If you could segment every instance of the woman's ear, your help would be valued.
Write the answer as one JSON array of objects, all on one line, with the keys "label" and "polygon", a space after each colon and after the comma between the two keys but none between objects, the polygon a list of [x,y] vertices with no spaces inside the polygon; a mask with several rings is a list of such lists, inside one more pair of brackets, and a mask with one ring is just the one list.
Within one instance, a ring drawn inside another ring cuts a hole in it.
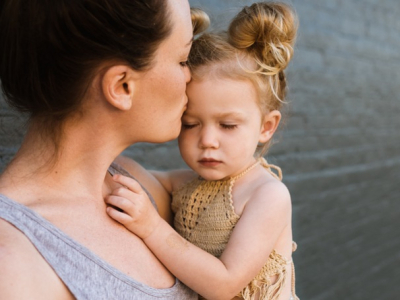
[{"label": "woman's ear", "polygon": [[281,119],[281,114],[278,110],[273,110],[264,116],[261,126],[261,128],[259,140],[260,143],[265,143],[269,141],[272,137],[278,127],[279,123]]},{"label": "woman's ear", "polygon": [[135,72],[130,67],[123,65],[115,65],[106,70],[103,76],[101,81],[102,89],[104,96],[109,103],[114,107],[120,110],[128,110],[132,107],[133,97],[135,85]]}]

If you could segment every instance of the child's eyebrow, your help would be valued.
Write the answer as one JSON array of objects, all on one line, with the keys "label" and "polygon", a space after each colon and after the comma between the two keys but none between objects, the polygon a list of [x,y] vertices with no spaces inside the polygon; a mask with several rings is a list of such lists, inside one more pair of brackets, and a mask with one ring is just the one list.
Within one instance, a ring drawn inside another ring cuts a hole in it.
[{"label": "child's eyebrow", "polygon": [[[220,119],[231,118],[237,120],[242,120],[246,119],[246,116],[243,114],[244,113],[231,111],[232,112],[215,113],[217,114],[212,115],[212,117],[216,119]],[[182,117],[183,118],[195,118],[198,116],[195,111],[191,112],[187,111],[186,110]]]},{"label": "child's eyebrow", "polygon": [[217,119],[218,118],[226,118],[228,117],[238,119],[244,119],[245,117],[243,113],[239,112],[233,112],[233,111],[231,112],[220,113],[216,114]]}]

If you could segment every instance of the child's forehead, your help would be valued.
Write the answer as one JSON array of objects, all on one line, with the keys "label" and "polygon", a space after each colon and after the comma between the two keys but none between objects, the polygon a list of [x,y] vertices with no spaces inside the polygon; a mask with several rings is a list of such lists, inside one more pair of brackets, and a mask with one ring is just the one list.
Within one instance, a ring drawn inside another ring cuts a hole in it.
[{"label": "child's forehead", "polygon": [[189,84],[187,89],[188,101],[188,114],[198,114],[199,112],[210,113],[221,115],[240,115],[241,111],[245,111],[249,109],[249,106],[253,106],[253,104],[257,104],[257,93],[252,83],[247,80],[241,80],[229,78],[208,78],[208,77],[201,80],[195,80]]},{"label": "child's forehead", "polygon": [[246,86],[247,89],[251,89],[255,86],[252,81],[245,77],[232,75],[222,74],[218,74],[210,72],[209,74],[205,75],[200,78],[193,78],[188,84],[188,88],[191,90],[193,86],[197,86],[198,89],[203,90],[203,92],[212,92],[220,89],[217,88],[223,89],[227,92],[231,91],[233,88],[237,88],[241,87]]}]

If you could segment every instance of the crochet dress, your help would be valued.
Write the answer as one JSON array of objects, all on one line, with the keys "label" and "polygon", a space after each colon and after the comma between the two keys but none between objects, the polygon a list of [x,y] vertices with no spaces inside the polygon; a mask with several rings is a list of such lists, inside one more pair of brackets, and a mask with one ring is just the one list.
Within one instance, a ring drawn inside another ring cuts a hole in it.
[{"label": "crochet dress", "polygon": [[[179,234],[190,242],[211,254],[219,258],[224,250],[234,228],[240,217],[235,213],[232,198],[232,189],[236,180],[260,163],[275,177],[281,180],[281,173],[279,168],[268,164],[263,158],[255,164],[237,176],[225,180],[211,181],[207,181],[199,177],[186,184],[172,193],[172,209],[175,214],[174,223],[175,229]],[[246,300],[255,299],[259,294],[258,299],[269,300],[278,300],[288,276],[288,268],[292,268],[292,299],[299,299],[295,296],[294,281],[294,266],[292,260],[288,260],[273,249],[268,260],[259,273],[237,296]],[[279,173],[279,177],[271,171],[271,167],[276,168]],[[277,276],[276,282],[271,282],[272,276]],[[293,251],[295,251],[296,245],[293,241]]]}]

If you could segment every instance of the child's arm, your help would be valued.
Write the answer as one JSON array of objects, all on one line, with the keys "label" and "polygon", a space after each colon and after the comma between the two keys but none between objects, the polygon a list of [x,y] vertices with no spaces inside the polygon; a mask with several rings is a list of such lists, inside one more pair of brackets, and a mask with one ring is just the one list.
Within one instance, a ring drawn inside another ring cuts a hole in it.
[{"label": "child's arm", "polygon": [[171,224],[172,221],[172,214],[170,206],[170,194],[166,192],[165,188],[162,185],[149,171],[145,169],[139,164],[133,160],[127,157],[120,155],[115,160],[116,163],[122,167],[127,171],[144,186],[147,190],[152,196],[156,203],[158,211],[161,217]]},{"label": "child's arm", "polygon": [[186,182],[192,179],[196,176],[197,176],[194,172],[194,171],[187,169],[180,169],[182,170],[162,171],[157,171],[151,170],[149,171],[160,183],[169,194],[170,194],[179,187]]},{"label": "child's arm", "polygon": [[184,183],[186,179],[193,179],[196,175],[192,170],[176,170],[164,172],[160,171],[149,171],[145,169],[139,164],[130,158],[120,155],[115,160],[115,162],[125,169],[145,187],[155,200],[160,216],[169,223],[171,224],[172,220],[171,203],[171,196],[172,190]]},{"label": "child's arm", "polygon": [[279,182],[274,182],[259,188],[248,202],[232,234],[225,250],[219,259],[195,246],[184,239],[169,226],[165,221],[160,218],[148,201],[147,196],[138,183],[131,179],[117,174],[114,179],[129,189],[120,188],[116,190],[106,199],[107,203],[122,209],[125,213],[120,212],[110,207],[106,210],[112,218],[121,223],[140,237],[165,266],[178,278],[195,291],[208,299],[231,299],[256,276],[267,260],[278,238],[286,226],[290,226],[291,211],[290,196],[285,186]]}]

